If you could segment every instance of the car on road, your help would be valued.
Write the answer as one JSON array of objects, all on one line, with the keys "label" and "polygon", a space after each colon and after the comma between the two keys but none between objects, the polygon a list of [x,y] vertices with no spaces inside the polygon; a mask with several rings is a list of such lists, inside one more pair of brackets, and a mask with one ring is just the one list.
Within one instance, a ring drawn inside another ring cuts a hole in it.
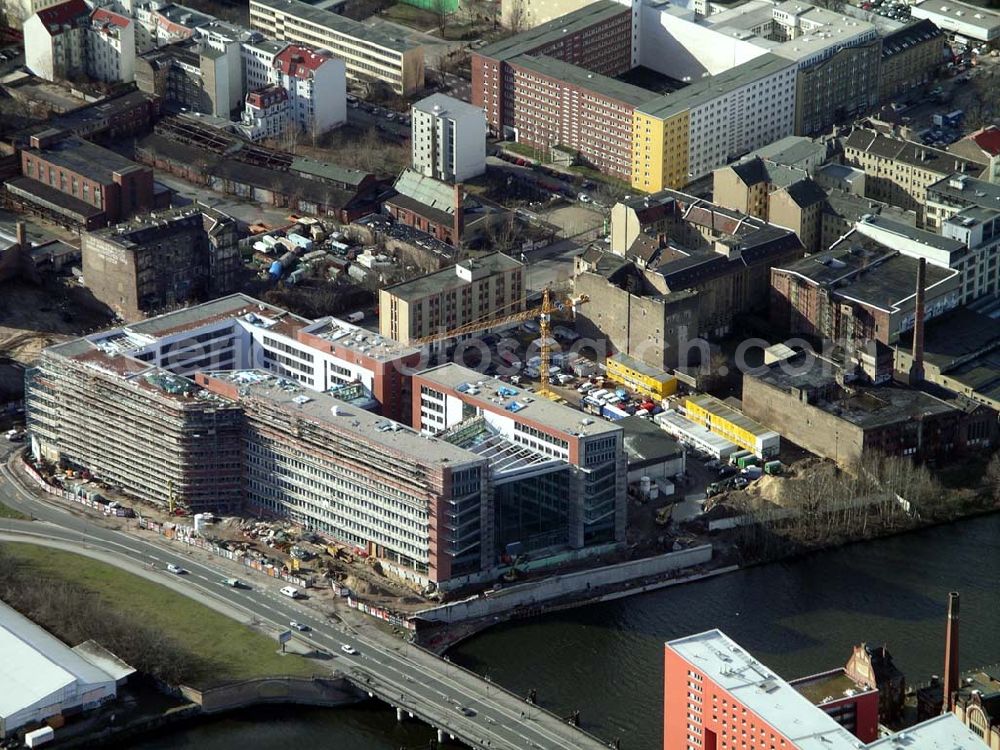
[{"label": "car on road", "polygon": [[173,563],[168,563],[166,567],[167,571],[174,574],[181,575],[186,573],[186,570],[179,566]]},{"label": "car on road", "polygon": [[11,442],[23,442],[25,438],[24,432],[16,429],[11,429],[5,433],[6,439]]},{"label": "car on road", "polygon": [[387,112],[385,116],[385,120],[391,121],[395,120],[396,116],[397,115],[393,112]]},{"label": "car on road", "polygon": [[306,632],[310,630],[310,628],[308,625],[292,620],[289,624],[290,627],[300,632]]},{"label": "car on road", "polygon": [[476,716],[477,712],[475,710],[463,705],[456,705],[455,709],[464,715],[468,717]]},{"label": "car on road", "polygon": [[357,655],[358,651],[353,647],[348,644],[342,644],[341,651],[347,654],[352,655]]},{"label": "car on road", "polygon": [[223,584],[232,588],[250,588],[247,584],[241,580],[237,578],[227,578],[222,581]]}]

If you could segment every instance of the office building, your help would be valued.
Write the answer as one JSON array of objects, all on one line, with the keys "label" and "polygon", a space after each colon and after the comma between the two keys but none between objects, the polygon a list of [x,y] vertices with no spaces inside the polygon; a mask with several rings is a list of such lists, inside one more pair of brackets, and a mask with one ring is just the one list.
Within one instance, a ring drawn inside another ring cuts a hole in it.
[{"label": "office building", "polygon": [[604,420],[590,418],[575,409],[535,396],[455,364],[446,364],[413,375],[414,398],[412,424],[423,433],[441,436],[488,458],[492,477],[496,532],[493,554],[532,552],[534,556],[561,549],[604,548],[625,540],[626,506],[626,461],[621,428]]},{"label": "office building", "polygon": [[970,206],[988,209],[1000,207],[1000,184],[956,173],[947,176],[931,184],[926,188],[925,199],[925,225],[928,230],[940,233],[944,222]]},{"label": "office building", "polygon": [[443,270],[384,288],[379,292],[380,328],[382,336],[407,344],[425,337],[437,335],[465,325],[513,314],[525,310],[524,268],[521,263],[501,253],[495,253],[479,258],[466,260]]},{"label": "office building", "polygon": [[345,63],[347,76],[354,80],[362,81],[374,79],[388,85],[395,94],[408,96],[424,86],[424,48],[405,39],[298,0],[250,0],[250,27],[273,39],[292,42],[316,49],[326,50]]},{"label": "office building", "polygon": [[245,41],[241,46],[243,77],[243,90],[249,92],[266,87],[274,83],[274,77],[275,59],[290,43],[265,39]]},{"label": "office building", "polygon": [[27,729],[51,719],[55,724],[65,717],[91,710],[115,700],[118,685],[136,671],[91,640],[72,648],[4,603],[0,601],[0,682],[5,688],[0,694],[0,739],[15,738],[20,729]]},{"label": "office building", "polygon": [[[354,547],[378,560],[386,574],[420,588],[445,587],[451,579],[478,573],[484,566],[479,527],[489,492],[485,458],[444,441],[428,437],[408,427],[351,406],[329,394],[319,393],[261,370],[198,373],[196,380],[210,391],[238,405],[244,414],[243,444],[246,502],[253,511],[289,520]],[[464,515],[462,523],[454,522],[455,513]]]},{"label": "office building", "polygon": [[[892,750],[911,746],[960,750],[979,750],[982,741],[952,715],[934,718],[882,739],[871,737],[871,726],[855,735],[793,685],[787,682],[720,631],[710,631],[666,642],[664,652],[664,750],[723,750],[735,750],[743,745],[788,750]],[[871,720],[872,692],[843,702],[867,720]],[[809,681],[799,681],[799,687],[809,691]]]},{"label": "office building", "polygon": [[482,109],[437,92],[411,106],[411,125],[412,169],[427,177],[446,182],[461,182],[484,174],[486,170],[486,131],[485,116]]},{"label": "office building", "polygon": [[29,209],[63,223],[69,223],[89,229],[116,223],[136,213],[148,211],[153,207],[153,171],[113,152],[60,131],[46,130],[31,136],[30,145],[21,152],[21,177],[8,181],[6,187],[13,200]]},{"label": "office building", "polygon": [[235,219],[212,209],[195,206],[137,216],[130,221],[105,230],[85,233],[82,237],[82,270],[86,285],[95,298],[110,307],[120,319],[131,321],[193,301],[222,296],[234,290],[242,263],[238,246],[239,230]]},{"label": "office building", "polygon": [[956,173],[980,179],[988,169],[987,161],[967,158],[892,135],[865,128],[856,128],[843,141],[845,163],[862,169],[866,174],[866,196],[917,213],[919,226],[923,226],[923,211],[927,187],[943,178]]}]

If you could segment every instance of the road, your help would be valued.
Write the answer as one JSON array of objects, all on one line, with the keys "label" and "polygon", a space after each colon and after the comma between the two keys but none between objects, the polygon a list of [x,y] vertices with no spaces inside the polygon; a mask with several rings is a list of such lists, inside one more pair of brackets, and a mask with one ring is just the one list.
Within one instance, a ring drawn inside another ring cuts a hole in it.
[{"label": "road", "polygon": [[[277,592],[283,582],[250,578],[250,588],[234,589],[221,582],[235,573],[221,558],[217,564],[201,562],[184,554],[182,546],[150,541],[95,524],[81,511],[71,512],[53,499],[44,499],[21,486],[6,456],[0,469],[0,501],[33,517],[31,521],[0,519],[0,540],[48,540],[100,553],[125,569],[155,569],[177,590],[202,602],[207,598],[284,628],[292,619],[312,629],[295,637],[336,656],[336,668],[360,689],[437,728],[443,736],[451,736],[475,748],[506,750],[541,748],[557,750],[585,750],[606,747],[604,743],[497,686],[418,647],[396,639],[373,626],[363,634],[329,618],[304,602],[294,601]],[[178,576],[164,571],[170,562],[180,565],[187,573]],[[355,656],[342,652],[344,644],[358,651]],[[250,571],[242,569],[244,578]]]}]

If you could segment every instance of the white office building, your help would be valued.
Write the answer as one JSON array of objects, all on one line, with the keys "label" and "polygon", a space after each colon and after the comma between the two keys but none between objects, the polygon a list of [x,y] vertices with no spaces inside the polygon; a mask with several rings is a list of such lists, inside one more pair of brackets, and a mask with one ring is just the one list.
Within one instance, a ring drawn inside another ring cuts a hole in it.
[{"label": "white office building", "polygon": [[424,176],[447,182],[461,182],[485,173],[486,165],[486,121],[483,109],[454,98],[437,93],[412,105],[412,168]]}]

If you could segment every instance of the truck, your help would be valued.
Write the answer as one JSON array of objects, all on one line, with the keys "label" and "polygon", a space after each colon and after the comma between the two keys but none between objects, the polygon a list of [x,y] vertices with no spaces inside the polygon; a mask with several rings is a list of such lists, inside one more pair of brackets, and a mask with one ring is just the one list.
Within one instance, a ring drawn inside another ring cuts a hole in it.
[{"label": "truck", "polygon": [[729,462],[731,466],[740,466],[740,468],[745,468],[739,464],[739,460],[744,457],[753,455],[751,451],[745,450],[742,450],[732,453],[729,458]]},{"label": "truck", "polygon": [[774,460],[765,463],[763,468],[765,474],[772,475],[779,475],[783,473],[783,466],[781,462],[782,461]]},{"label": "truck", "polygon": [[751,466],[756,466],[760,460],[755,455],[749,454],[750,455],[739,456],[737,460],[736,464],[739,469],[745,469]]},{"label": "truck", "polygon": [[358,311],[353,312],[346,316],[346,321],[353,323],[357,323],[361,321],[365,318],[364,312]]},{"label": "truck", "polygon": [[601,409],[601,416],[612,421],[616,421],[629,416],[628,412],[614,405],[605,404]]}]

